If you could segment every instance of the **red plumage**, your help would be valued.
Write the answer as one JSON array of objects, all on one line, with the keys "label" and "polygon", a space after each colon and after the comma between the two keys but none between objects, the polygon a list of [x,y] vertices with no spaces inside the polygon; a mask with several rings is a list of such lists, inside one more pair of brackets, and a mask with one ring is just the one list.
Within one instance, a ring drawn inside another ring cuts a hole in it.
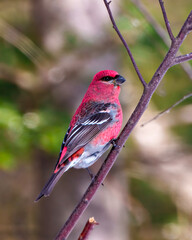
[{"label": "red plumage", "polygon": [[105,70],[97,73],[94,77],[80,105],[76,111],[71,121],[67,132],[64,138],[56,165],[53,174],[39,195],[36,200],[37,201],[43,196],[48,196],[51,192],[57,182],[65,171],[72,167],[79,168],[87,168],[91,165],[107,150],[114,139],[117,138],[121,128],[123,118],[121,106],[119,101],[120,85],[126,80],[115,71],[111,70]]}]

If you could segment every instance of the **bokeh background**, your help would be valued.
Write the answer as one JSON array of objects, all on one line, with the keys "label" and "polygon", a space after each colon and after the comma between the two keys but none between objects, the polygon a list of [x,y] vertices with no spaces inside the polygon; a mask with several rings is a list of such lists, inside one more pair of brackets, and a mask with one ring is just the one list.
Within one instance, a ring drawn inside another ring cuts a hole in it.
[{"label": "bokeh background", "polygon": [[[43,199],[35,204],[34,200],[49,177],[55,165],[62,141],[72,115],[79,104],[94,74],[103,69],[115,69],[127,79],[120,96],[124,113],[124,123],[126,122],[142,94],[142,88],[124,48],[111,26],[103,1],[75,0],[0,0],[0,7],[0,239],[9,240],[45,240],[54,238],[80,199],[90,182],[90,178],[85,170],[72,169],[64,174],[49,198]],[[181,66],[176,66],[168,71],[153,97],[146,112],[131,135],[114,166],[81,219],[68,239],[73,240],[77,238],[88,218],[94,216],[100,225],[96,226],[89,240],[188,240],[192,239],[192,104],[192,99],[188,99],[167,114],[143,127],[141,125],[174,103],[182,97],[192,91],[192,68],[189,62]],[[111,7],[121,32],[127,41],[144,78],[148,82],[163,59],[170,43],[164,28],[164,24],[158,1],[150,0],[139,1],[121,0],[113,0]],[[191,9],[191,0],[166,0],[165,5],[174,35],[176,35],[184,22]],[[181,48],[183,54],[191,52],[192,34],[185,41]],[[95,174],[103,161],[99,160],[91,169]]]}]

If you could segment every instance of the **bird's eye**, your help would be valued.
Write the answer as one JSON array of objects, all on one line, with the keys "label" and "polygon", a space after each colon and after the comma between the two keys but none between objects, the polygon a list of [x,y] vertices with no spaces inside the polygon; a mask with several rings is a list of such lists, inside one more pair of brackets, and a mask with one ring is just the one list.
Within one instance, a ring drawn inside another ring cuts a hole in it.
[{"label": "bird's eye", "polygon": [[112,78],[114,77],[109,76],[105,76],[101,78],[101,80],[105,81],[109,81],[115,78]]}]

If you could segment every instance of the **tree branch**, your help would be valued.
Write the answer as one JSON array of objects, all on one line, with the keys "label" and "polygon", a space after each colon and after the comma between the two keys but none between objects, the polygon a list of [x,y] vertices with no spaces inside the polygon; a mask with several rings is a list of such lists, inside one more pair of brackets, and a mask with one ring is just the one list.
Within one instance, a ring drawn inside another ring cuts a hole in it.
[{"label": "tree branch", "polygon": [[84,240],[88,239],[88,237],[91,231],[93,230],[94,226],[100,224],[96,222],[94,218],[94,217],[90,218],[89,218],[85,226],[78,239],[79,240]]},{"label": "tree branch", "polygon": [[163,15],[165,23],[169,36],[172,42],[173,41],[174,41],[175,38],[172,32],[169,21],[167,17],[167,16],[164,6],[164,2],[161,0],[159,0],[159,2]]},{"label": "tree branch", "polygon": [[182,39],[182,42],[192,30],[192,11],[191,11],[188,16],[181,29],[177,37],[178,38]]},{"label": "tree branch", "polygon": [[147,84],[143,78],[140,72],[133,56],[128,45],[120,32],[117,26],[113,16],[109,5],[110,5],[111,1],[108,2],[107,0],[103,0],[108,12],[110,19],[112,23],[112,25],[122,42],[125,47],[130,58],[133,65],[138,76],[140,80],[143,85],[143,87],[146,87]]},{"label": "tree branch", "polygon": [[[143,93],[135,109],[121,133],[116,141],[116,146],[112,148],[106,159],[95,177],[89,186],[81,200],[76,207],[60,231],[55,240],[65,240],[72,230],[75,225],[77,221],[80,217],[89,204],[94,195],[99,187],[103,182],[106,176],[112,167],[116,160],[122,148],[130,134],[141,117],[146,109],[151,98],[168,69],[171,67],[175,59],[175,57],[179,49],[185,38],[191,29],[192,23],[192,11],[188,17],[181,29],[178,35],[172,43],[170,48],[161,64],[148,84],[144,82],[142,77],[138,79],[143,83],[144,88]],[[109,3],[105,0],[104,1],[105,5],[109,14],[109,16],[115,29],[122,41],[128,53],[131,53],[126,43],[115,24],[112,14],[109,7]],[[132,61],[134,63],[136,62]]]},{"label": "tree branch", "polygon": [[[161,38],[168,48],[170,47],[170,40],[169,36],[168,36],[166,31],[162,27],[153,17],[143,3],[139,0],[132,0],[132,1],[135,5],[141,12],[146,19],[151,25],[157,33]],[[192,69],[191,65],[187,62],[184,62],[180,64],[185,72],[186,72],[190,79],[192,79]],[[182,55],[181,51],[178,51],[178,54],[181,55]]]},{"label": "tree branch", "polygon": [[165,113],[169,113],[171,109],[175,107],[185,100],[191,97],[192,97],[192,93],[190,93],[184,96],[168,108],[162,111],[154,117],[148,121],[142,124],[141,127],[143,127],[147,125],[149,123],[155,120],[165,114]]},{"label": "tree branch", "polygon": [[176,57],[172,65],[172,66],[175,65],[182,63],[187,61],[192,60],[192,51],[191,53],[184,55]]}]

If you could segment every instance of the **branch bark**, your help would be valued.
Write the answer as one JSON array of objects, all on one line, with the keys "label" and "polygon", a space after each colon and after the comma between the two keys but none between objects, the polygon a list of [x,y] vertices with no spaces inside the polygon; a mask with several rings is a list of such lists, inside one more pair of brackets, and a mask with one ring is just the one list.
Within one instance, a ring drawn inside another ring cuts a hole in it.
[{"label": "branch bark", "polygon": [[89,236],[91,231],[93,230],[94,226],[100,224],[96,222],[93,216],[92,218],[91,218],[89,218],[85,226],[78,239],[79,240],[84,240],[88,239],[88,235]]},{"label": "branch bark", "polygon": [[159,2],[163,15],[165,23],[167,30],[168,33],[171,40],[172,41],[174,41],[174,36],[172,32],[168,18],[164,7],[164,2],[161,0],[159,0]]},{"label": "branch bark", "polygon": [[108,0],[103,0],[107,9],[110,18],[113,26],[124,45],[130,57],[141,82],[144,87],[143,93],[136,107],[121,133],[116,141],[116,146],[114,146],[108,155],[97,174],[89,186],[81,200],[76,207],[58,234],[56,240],[65,240],[72,230],[78,220],[89,204],[94,195],[99,187],[103,182],[105,178],[115,162],[122,148],[130,134],[139,120],[146,109],[151,98],[168,69],[172,66],[176,58],[176,55],[178,51],[186,36],[188,35],[192,28],[192,11],[189,15],[187,19],[181,29],[177,37],[172,40],[171,46],[164,59],[156,71],[154,75],[148,84],[144,81],[139,71],[134,59],[128,46],[121,34],[116,25],[112,14],[109,5],[111,3],[106,1]]},{"label": "branch bark", "polygon": [[191,60],[192,60],[192,52],[190,53],[176,57],[174,62],[173,62],[172,66],[178,64]]},{"label": "branch bark", "polygon": [[[161,38],[168,48],[170,47],[170,44],[173,39],[169,37],[168,37],[167,33],[164,29],[153,17],[143,3],[139,0],[132,0],[132,1],[135,5],[141,12],[148,22],[149,22],[156,32]],[[189,58],[188,60],[181,62],[181,65],[184,71],[186,72],[190,79],[192,79],[192,68],[190,64],[187,61],[190,60]],[[182,55],[181,51],[178,51],[177,55]],[[174,65],[178,64],[179,63],[175,63]],[[171,25],[169,24],[168,24],[169,26]]]},{"label": "branch bark", "polygon": [[112,25],[122,42],[125,47],[130,58],[136,72],[140,80],[144,87],[146,86],[146,83],[142,76],[140,72],[133,56],[128,45],[120,32],[117,26],[109,6],[111,2],[110,0],[109,2],[104,0],[104,3],[108,12],[110,19],[112,23]]}]

